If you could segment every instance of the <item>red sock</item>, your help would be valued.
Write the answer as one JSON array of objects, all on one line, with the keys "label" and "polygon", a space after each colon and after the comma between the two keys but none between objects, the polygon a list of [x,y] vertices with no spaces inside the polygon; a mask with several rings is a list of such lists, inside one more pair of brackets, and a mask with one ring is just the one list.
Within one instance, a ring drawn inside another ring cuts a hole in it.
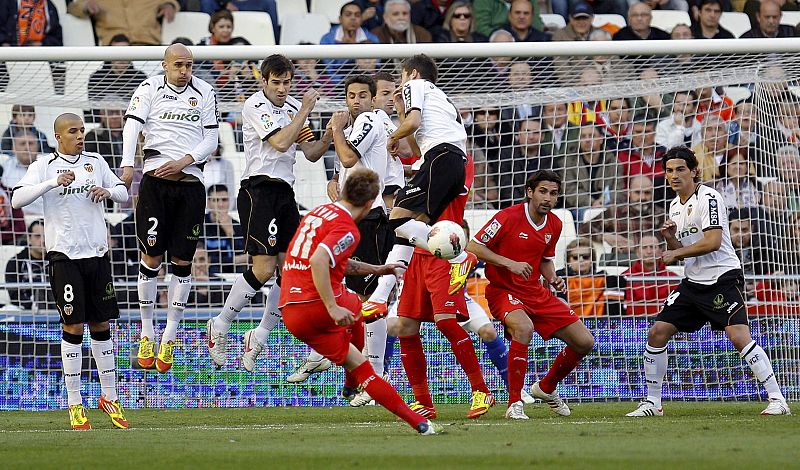
[{"label": "red sock", "polygon": [[375,401],[394,414],[405,421],[415,429],[421,422],[427,422],[425,418],[410,409],[391,385],[380,377],[375,374],[370,362],[366,361],[351,371],[352,374]]},{"label": "red sock", "polygon": [[[351,326],[351,337],[350,341],[359,351],[363,351],[365,340],[363,323],[359,321],[355,323]],[[349,371],[346,371],[344,387],[355,388],[362,382],[354,377]]]},{"label": "red sock", "polygon": [[467,333],[458,323],[455,318],[449,318],[436,322],[436,327],[443,333],[450,343],[453,352],[458,362],[466,374],[470,382],[473,391],[478,390],[489,394],[489,390],[484,380],[471,339]]},{"label": "red sock", "polygon": [[528,345],[512,340],[509,348],[508,359],[508,381],[509,405],[517,402],[521,400],[521,391],[524,385],[525,377],[527,372],[528,360]]},{"label": "red sock", "polygon": [[541,390],[549,394],[555,391],[557,384],[576,368],[584,356],[574,351],[566,346],[558,355],[544,378],[539,383]]},{"label": "red sock", "polygon": [[401,357],[402,363],[409,381],[412,387],[416,401],[425,406],[433,407],[432,400],[428,386],[427,379],[427,366],[422,344],[421,338],[418,334],[412,336],[400,337]]}]

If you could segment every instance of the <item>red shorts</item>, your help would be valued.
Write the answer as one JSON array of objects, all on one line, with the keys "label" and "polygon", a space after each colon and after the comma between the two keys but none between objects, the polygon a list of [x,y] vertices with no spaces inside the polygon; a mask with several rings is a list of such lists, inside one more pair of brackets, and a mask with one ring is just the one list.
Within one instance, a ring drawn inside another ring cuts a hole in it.
[{"label": "red shorts", "polygon": [[[321,300],[309,302],[286,304],[282,309],[283,322],[286,327],[295,337],[338,365],[342,365],[349,351],[352,331],[350,327],[339,326],[333,321]],[[359,315],[361,310],[361,302],[358,296],[354,293],[347,291],[336,300],[339,305]]]},{"label": "red shorts", "polygon": [[515,310],[523,310],[533,322],[534,330],[545,340],[551,339],[556,331],[580,320],[566,302],[543,289],[534,291],[528,296],[522,297],[502,289],[492,288],[491,284],[485,289],[485,294],[492,316],[504,323],[506,315]]},{"label": "red shorts", "polygon": [[450,262],[435,257],[415,254],[412,258],[404,277],[404,283],[397,310],[398,316],[410,318],[420,321],[434,322],[434,314],[456,314],[458,321],[467,321],[469,317],[468,310],[463,292],[460,291],[453,295],[448,294],[450,283]]}]

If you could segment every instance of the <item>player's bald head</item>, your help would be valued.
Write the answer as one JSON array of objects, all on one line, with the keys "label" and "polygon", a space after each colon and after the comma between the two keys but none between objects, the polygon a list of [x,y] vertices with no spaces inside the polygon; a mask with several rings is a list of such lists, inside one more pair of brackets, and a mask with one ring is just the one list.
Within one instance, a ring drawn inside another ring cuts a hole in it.
[{"label": "player's bald head", "polygon": [[164,54],[164,62],[173,62],[179,58],[186,58],[190,59],[193,58],[192,52],[184,45],[179,43],[175,43],[167,47]]},{"label": "player's bald head", "polygon": [[81,117],[73,113],[65,113],[58,116],[54,122],[54,131],[56,134],[60,134],[72,127],[83,127],[83,122]]}]

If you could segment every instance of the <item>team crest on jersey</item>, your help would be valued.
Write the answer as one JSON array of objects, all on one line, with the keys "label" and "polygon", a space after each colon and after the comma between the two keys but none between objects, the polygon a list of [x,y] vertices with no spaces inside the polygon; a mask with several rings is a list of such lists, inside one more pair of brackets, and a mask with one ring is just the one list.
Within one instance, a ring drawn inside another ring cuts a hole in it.
[{"label": "team crest on jersey", "polygon": [[156,243],[156,236],[154,235],[149,235],[147,238],[147,244],[151,247],[153,247]]},{"label": "team crest on jersey", "polygon": [[87,172],[92,173],[93,171],[93,165],[89,163],[86,163],[84,166],[84,168]]},{"label": "team crest on jersey", "polygon": [[270,235],[268,238],[268,243],[271,247],[275,247],[277,242],[277,237],[274,235]]},{"label": "team crest on jersey", "polygon": [[355,239],[354,235],[350,232],[346,233],[336,244],[333,248],[333,254],[338,255],[342,253],[355,243]]},{"label": "team crest on jersey", "polygon": [[195,97],[190,97],[188,101],[188,103],[191,105],[189,106],[196,107],[198,104],[198,99]]},{"label": "team crest on jersey", "polygon": [[552,234],[548,233],[544,235],[544,239],[546,244],[549,244],[552,238]]},{"label": "team crest on jersey", "polygon": [[64,305],[64,314],[67,316],[71,316],[74,310],[72,304],[70,303],[68,303]]},{"label": "team crest on jersey", "polygon": [[494,237],[499,230],[502,226],[502,224],[496,219],[495,218],[485,230],[485,234],[489,236],[489,238]]}]

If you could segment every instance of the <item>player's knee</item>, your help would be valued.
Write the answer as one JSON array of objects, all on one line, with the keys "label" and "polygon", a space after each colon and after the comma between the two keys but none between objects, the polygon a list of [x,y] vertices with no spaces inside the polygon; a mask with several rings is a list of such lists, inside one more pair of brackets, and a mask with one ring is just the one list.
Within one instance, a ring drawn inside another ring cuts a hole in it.
[{"label": "player's knee", "polygon": [[491,323],[487,323],[479,328],[478,334],[482,341],[487,343],[493,341],[497,338],[497,333]]},{"label": "player's knee", "polygon": [[387,319],[387,335],[395,337],[399,336],[399,329],[398,322],[396,317],[392,317]]},{"label": "player's knee", "polygon": [[275,257],[263,256],[254,256],[253,259],[251,271],[256,278],[262,285],[269,281],[275,273],[277,264],[277,260]]},{"label": "player's knee", "polygon": [[[161,266],[161,257],[154,257],[150,256],[142,255],[140,265],[140,272],[148,277],[157,277],[159,270]],[[150,275],[150,272],[155,272],[155,275]]]},{"label": "player's knee", "polygon": [[111,339],[110,327],[107,322],[104,322],[105,328],[100,327],[103,324],[90,325],[90,336],[92,340],[97,341],[107,341]]},{"label": "player's knee", "polygon": [[659,348],[665,346],[671,336],[671,334],[667,329],[656,323],[649,329],[648,334],[648,343],[650,346]]},{"label": "player's knee", "polygon": [[83,324],[79,324],[65,325],[67,324],[62,325],[62,338],[65,342],[78,345],[82,344],[83,336]]},{"label": "player's knee", "polygon": [[533,333],[533,326],[529,324],[517,324],[509,327],[509,332],[513,340],[520,343],[524,344],[528,344],[532,341]]},{"label": "player's knee", "polygon": [[580,336],[570,347],[577,353],[585,356],[591,352],[594,346],[595,342],[594,337],[587,330],[586,334]]},{"label": "player's knee", "polygon": [[412,320],[409,320],[398,318],[396,322],[394,322],[394,331],[389,333],[392,336],[402,337],[403,336],[411,336],[419,334],[419,323]]},{"label": "player's knee", "polygon": [[171,270],[172,274],[176,276],[181,278],[185,278],[191,276],[192,267],[191,269],[191,263],[187,264],[177,264],[172,262],[171,266]]}]

